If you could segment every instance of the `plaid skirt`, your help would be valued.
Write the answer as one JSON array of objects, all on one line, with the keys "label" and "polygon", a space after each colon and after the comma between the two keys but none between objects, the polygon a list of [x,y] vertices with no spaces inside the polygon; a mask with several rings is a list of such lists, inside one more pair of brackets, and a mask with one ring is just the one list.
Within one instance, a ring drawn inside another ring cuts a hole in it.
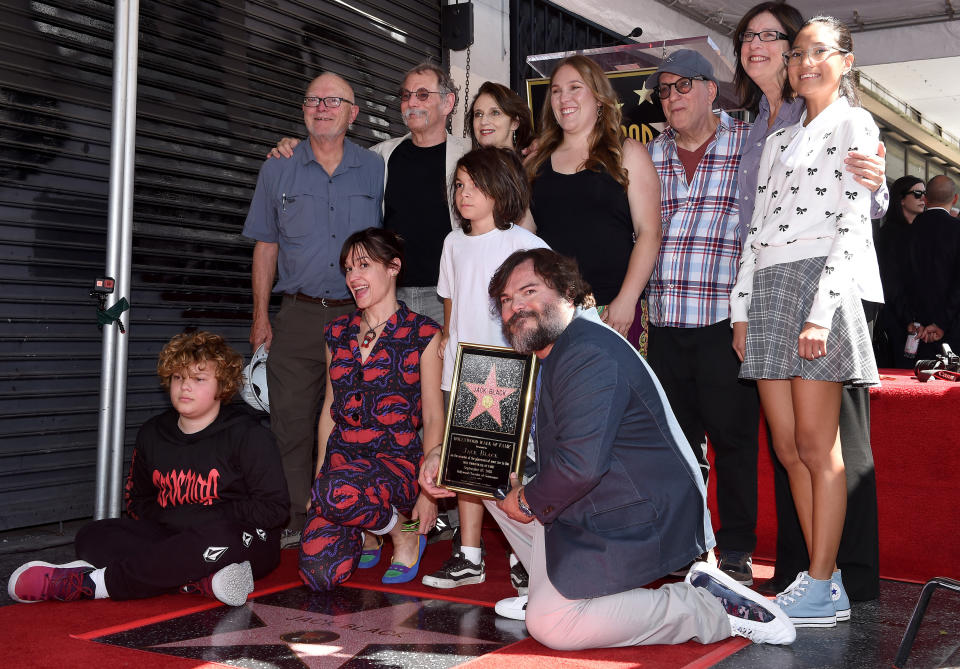
[{"label": "plaid skirt", "polygon": [[826,355],[810,361],[798,356],[798,338],[813,303],[826,258],[819,257],[774,265],[758,270],[754,276],[751,302],[748,312],[748,326],[745,356],[739,377],[749,379],[786,379],[797,377],[805,379],[838,382],[860,386],[879,385],[879,378],[871,342],[860,298],[851,291],[843,297],[835,312],[826,345]]}]

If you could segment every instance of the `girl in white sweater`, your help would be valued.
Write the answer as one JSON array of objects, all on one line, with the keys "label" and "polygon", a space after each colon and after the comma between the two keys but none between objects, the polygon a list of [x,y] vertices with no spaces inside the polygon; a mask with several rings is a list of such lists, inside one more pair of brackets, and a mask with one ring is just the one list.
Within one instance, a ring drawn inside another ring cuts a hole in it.
[{"label": "girl in white sweater", "polygon": [[860,108],[851,72],[854,60],[852,39],[846,27],[832,16],[809,19],[785,56],[791,88],[805,99],[806,111],[798,124],[769,136],[761,160],[756,206],[730,302],[734,349],[743,362],[740,377],[756,379],[764,412],[772,432],[775,452],[787,471],[793,496],[810,556],[810,565],[777,600],[797,626],[830,627],[849,616],[847,600],[835,562],[845,515],[846,482],[837,429],[843,383],[876,385],[878,376],[860,299],[883,302],[870,222],[870,193],[845,170],[842,162],[848,151],[878,146],[878,130],[869,113]]}]

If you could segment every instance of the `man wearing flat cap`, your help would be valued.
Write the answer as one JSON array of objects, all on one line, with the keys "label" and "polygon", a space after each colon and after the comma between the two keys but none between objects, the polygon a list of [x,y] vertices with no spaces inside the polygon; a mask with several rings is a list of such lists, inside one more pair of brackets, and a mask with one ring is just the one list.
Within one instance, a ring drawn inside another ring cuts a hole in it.
[{"label": "man wearing flat cap", "polygon": [[670,54],[651,77],[669,126],[651,145],[650,152],[661,181],[662,242],[659,256],[648,286],[649,324],[648,362],[659,378],[684,433],[694,449],[703,474],[707,479],[706,436],[714,447],[720,527],[716,535],[720,569],[746,585],[752,584],[751,556],[756,544],[758,427],[759,405],[755,387],[739,381],[739,362],[731,346],[729,296],[736,277],[742,246],[739,233],[738,174],[741,146],[750,126],[712,108],[719,89],[711,63],[697,51],[683,49]]}]

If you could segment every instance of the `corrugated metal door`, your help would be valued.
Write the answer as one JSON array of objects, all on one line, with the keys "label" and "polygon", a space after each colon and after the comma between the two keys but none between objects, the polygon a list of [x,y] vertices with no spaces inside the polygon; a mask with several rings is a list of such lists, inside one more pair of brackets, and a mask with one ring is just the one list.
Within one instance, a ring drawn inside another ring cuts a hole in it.
[{"label": "corrugated metal door", "polygon": [[[280,135],[304,135],[299,99],[308,79],[323,70],[335,71],[353,82],[361,109],[351,135],[365,145],[405,132],[395,94],[404,70],[425,59],[441,60],[439,0],[261,1],[141,1],[132,303],[127,411],[127,457],[139,424],[168,405],[154,373],[156,354],[165,340],[188,327],[219,331],[246,355],[250,315],[249,273],[252,244],[239,235],[263,156]],[[95,303],[86,295],[105,264],[112,72],[113,5],[95,0],[0,0],[0,263],[0,308],[4,322],[0,336],[0,530],[84,516],[92,512],[101,341],[95,319]]]},{"label": "corrugated metal door", "polygon": [[567,10],[547,0],[510,0],[511,48],[510,54],[511,68],[511,88],[525,97],[525,80],[541,76],[527,64],[526,58],[531,55],[579,50],[633,43],[633,41]]}]

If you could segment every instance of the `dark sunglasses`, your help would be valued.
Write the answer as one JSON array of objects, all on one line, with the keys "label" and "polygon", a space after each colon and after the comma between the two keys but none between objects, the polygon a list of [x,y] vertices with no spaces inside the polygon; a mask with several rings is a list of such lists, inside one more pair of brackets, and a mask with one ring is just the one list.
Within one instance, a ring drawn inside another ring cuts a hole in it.
[{"label": "dark sunglasses", "polygon": [[677,92],[682,95],[689,93],[693,89],[693,80],[706,81],[704,76],[699,75],[691,77],[683,77],[672,83],[666,84],[660,84],[653,90],[658,99],[665,100],[670,97],[672,88],[676,88]]},{"label": "dark sunglasses", "polygon": [[905,192],[904,197],[909,194],[914,196],[918,200],[923,198],[927,193],[923,190],[912,190]]}]

